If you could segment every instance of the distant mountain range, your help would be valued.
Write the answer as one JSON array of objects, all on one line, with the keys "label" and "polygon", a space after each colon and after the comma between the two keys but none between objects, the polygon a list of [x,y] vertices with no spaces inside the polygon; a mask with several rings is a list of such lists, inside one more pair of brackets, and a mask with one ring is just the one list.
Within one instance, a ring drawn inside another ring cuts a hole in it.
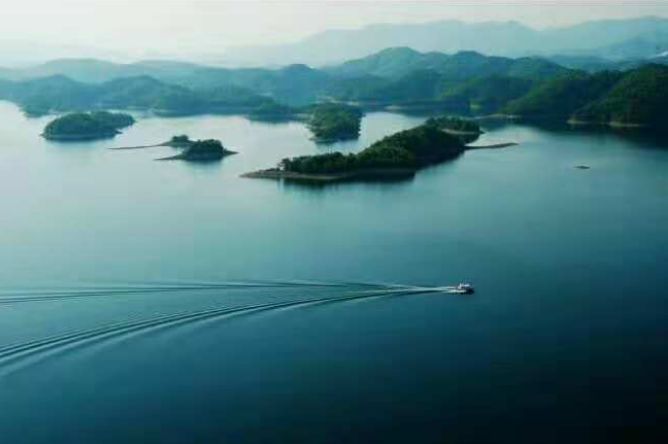
[{"label": "distant mountain range", "polygon": [[[414,100],[433,100],[445,86],[476,78],[494,75],[535,80],[550,77],[567,70],[551,61],[529,58],[513,59],[501,57],[489,57],[473,52],[464,52],[450,55],[434,52],[424,54],[408,48],[390,48],[379,53],[326,69],[316,69],[297,64],[278,69],[244,68],[238,69],[218,68],[178,62],[149,61],[130,64],[121,64],[91,59],[70,59],[53,61],[26,69],[0,70],[0,78],[25,84],[27,88],[38,83],[35,79],[65,77],[69,80],[89,84],[104,84],[121,79],[133,79],[134,84],[142,77],[147,87],[156,87],[146,81],[146,77],[168,84],[181,87],[203,94],[233,90],[247,98],[253,94],[294,106],[303,106],[327,97],[349,100],[383,101],[410,98]],[[63,79],[58,79],[59,90],[65,87]]]},{"label": "distant mountain range", "polygon": [[464,51],[451,55],[438,52],[422,53],[406,47],[395,47],[386,49],[366,57],[349,61],[333,67],[324,68],[324,71],[336,76],[345,77],[358,77],[364,75],[370,75],[388,78],[399,78],[414,71],[431,70],[445,76],[450,79],[468,79],[481,75],[506,75],[511,77],[530,78],[539,78],[550,77],[564,71],[563,67],[544,59],[525,57],[516,59],[494,56],[488,56],[472,51]]},{"label": "distant mountain range", "polygon": [[[18,103],[29,114],[78,110],[113,109],[143,109],[169,114],[194,114],[208,112],[229,112],[270,117],[275,114],[290,115],[300,108],[324,101],[346,102],[370,109],[421,110],[455,113],[504,113],[529,118],[547,118],[604,124],[664,126],[668,87],[668,67],[652,63],[625,71],[602,71],[594,74],[570,69],[543,58],[486,56],[471,50],[450,55],[437,52],[420,52],[406,47],[386,49],[372,55],[321,69],[296,64],[277,69],[228,69],[176,62],[147,62],[120,64],[96,60],[58,60],[27,69],[0,71],[0,98]],[[666,57],[662,54],[650,60],[659,61]],[[594,60],[578,55],[578,60]]]},{"label": "distant mountain range", "polygon": [[615,61],[626,59],[646,58],[668,51],[668,18],[646,17],[633,19],[593,21],[568,27],[537,30],[517,22],[501,22],[467,23],[452,20],[418,24],[393,24],[373,25],[353,30],[332,30],[323,32],[292,44],[255,47],[232,48],[224,54],[225,63],[257,66],[284,65],[292,63],[306,63],[313,66],[323,66],[337,64],[347,60],[364,57],[388,47],[408,47],[423,52],[435,51],[449,53],[464,51],[475,51],[490,55],[498,55],[516,57],[531,55],[572,55],[598,57]]}]

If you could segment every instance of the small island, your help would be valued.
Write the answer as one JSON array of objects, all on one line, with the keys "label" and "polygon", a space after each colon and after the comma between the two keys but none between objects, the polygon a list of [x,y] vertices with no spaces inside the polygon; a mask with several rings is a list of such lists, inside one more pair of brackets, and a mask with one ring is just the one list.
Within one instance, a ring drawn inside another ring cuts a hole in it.
[{"label": "small island", "polygon": [[191,146],[195,142],[186,135],[176,135],[178,136],[173,136],[170,140],[158,146],[167,146],[175,148],[187,148]]},{"label": "small island", "polygon": [[360,128],[361,124],[362,112],[359,108],[348,105],[334,103],[318,104],[312,109],[307,125],[313,134],[315,142],[324,143],[329,143],[342,140],[354,139],[359,137]]},{"label": "small island", "polygon": [[332,182],[359,179],[380,179],[402,177],[412,175],[419,169],[428,165],[455,158],[465,151],[466,147],[458,138],[443,131],[430,121],[413,129],[403,131],[384,138],[358,153],[344,154],[339,152],[283,159],[277,168],[247,173],[242,177],[281,179],[317,182]]},{"label": "small island", "polygon": [[231,154],[237,154],[233,151],[227,150],[219,140],[210,139],[204,140],[192,141],[185,136],[177,136],[172,138],[172,142],[176,140],[182,146],[175,146],[185,148],[181,153],[176,155],[158,159],[155,160],[182,160],[198,162],[206,162],[219,160]]},{"label": "small island", "polygon": [[45,128],[42,136],[48,140],[61,141],[77,141],[101,139],[113,137],[120,133],[120,129],[130,126],[135,123],[135,119],[129,114],[117,113],[102,111],[86,113],[72,113],[57,118],[49,123]]}]

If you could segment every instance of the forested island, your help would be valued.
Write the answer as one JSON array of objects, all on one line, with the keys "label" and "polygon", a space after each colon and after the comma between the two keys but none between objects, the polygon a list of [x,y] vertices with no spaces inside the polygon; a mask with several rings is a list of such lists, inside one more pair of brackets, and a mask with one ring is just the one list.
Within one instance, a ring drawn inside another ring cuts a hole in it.
[{"label": "forested island", "polygon": [[165,146],[169,146],[175,148],[187,148],[191,146],[195,141],[191,140],[188,135],[176,135],[178,136],[173,136],[170,140],[161,145]]},{"label": "forested island", "polygon": [[57,118],[49,123],[45,128],[42,136],[49,140],[66,141],[90,140],[97,139],[110,138],[120,133],[120,129],[133,125],[136,121],[131,115],[120,113],[112,113],[104,111],[96,111],[98,112],[80,113],[72,113]]},{"label": "forested island", "polygon": [[158,159],[159,160],[182,160],[198,162],[202,162],[219,160],[229,155],[236,154],[236,152],[226,149],[220,141],[212,139],[192,141],[186,136],[176,136],[171,139],[171,146],[184,148],[182,152],[176,155]]},{"label": "forested island", "polygon": [[277,168],[248,173],[243,177],[281,179],[324,182],[330,182],[362,178],[379,178],[411,175],[424,166],[455,158],[464,152],[466,147],[458,138],[445,132],[430,120],[423,125],[388,136],[375,143],[358,153],[343,154],[339,152],[283,159]]},{"label": "forested island", "polygon": [[341,140],[354,139],[359,137],[362,116],[362,112],[359,108],[343,104],[333,103],[325,103],[314,106],[307,121],[307,125],[313,134],[316,141],[322,143],[332,142]]}]

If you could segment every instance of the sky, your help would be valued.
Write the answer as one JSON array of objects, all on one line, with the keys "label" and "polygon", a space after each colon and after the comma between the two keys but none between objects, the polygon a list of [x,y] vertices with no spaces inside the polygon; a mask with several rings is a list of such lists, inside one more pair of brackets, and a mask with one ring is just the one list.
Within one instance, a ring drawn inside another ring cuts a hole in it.
[{"label": "sky", "polygon": [[0,0],[0,49],[9,42],[40,42],[55,46],[102,48],[114,54],[132,57],[222,53],[227,47],[274,44],[292,42],[326,29],[358,28],[372,23],[400,23],[456,19],[465,21],[516,20],[536,28],[557,27],[597,19],[634,17],[652,15],[668,17],[668,1],[559,1],[522,0],[508,1],[349,1],[247,1],[201,0]]}]

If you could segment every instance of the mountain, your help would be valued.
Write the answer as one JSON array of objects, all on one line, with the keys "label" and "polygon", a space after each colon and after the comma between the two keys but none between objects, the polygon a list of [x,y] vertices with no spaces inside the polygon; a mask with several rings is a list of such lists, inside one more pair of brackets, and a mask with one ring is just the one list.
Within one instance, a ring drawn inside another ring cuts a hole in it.
[{"label": "mountain", "polygon": [[178,101],[188,102],[188,93],[171,88],[168,93],[165,85],[158,86],[147,78],[174,86],[179,86],[200,94],[235,90],[247,96],[250,91],[255,95],[267,97],[290,106],[305,106],[328,96],[340,100],[390,101],[397,102],[435,100],[448,88],[470,79],[488,76],[503,76],[536,79],[550,78],[567,70],[549,61],[532,58],[513,59],[502,57],[490,57],[471,51],[449,55],[435,52],[423,53],[407,48],[390,48],[370,56],[325,69],[315,69],[303,64],[296,64],[277,69],[248,68],[234,69],[212,67],[169,61],[151,61],[128,64],[121,64],[92,59],[77,59],[57,60],[21,70],[13,70],[11,75],[4,76],[10,79],[33,79],[58,75],[65,76],[74,81],[90,84],[102,84],[122,79],[125,88],[117,92],[109,91],[107,101],[111,104],[119,104],[118,96],[123,94],[130,83],[140,83],[142,88],[132,88],[132,93],[119,102],[143,107],[157,95],[163,97],[168,95]]},{"label": "mountain", "polygon": [[605,70],[616,69],[618,64],[618,63],[611,60],[596,56],[580,55],[572,55],[556,54],[545,57],[547,59],[559,65],[570,69],[581,70],[589,72],[596,72]]},{"label": "mountain", "polygon": [[345,62],[339,65],[324,69],[325,71],[333,75],[343,77],[358,77],[366,75],[389,78],[398,78],[416,70],[433,70],[438,71],[442,66],[446,64],[449,57],[442,53],[437,52],[423,53],[407,47],[394,47],[382,50],[374,54],[361,58]]},{"label": "mountain", "polygon": [[593,74],[594,75],[581,72],[572,72],[558,77],[538,85],[519,99],[512,101],[503,108],[502,112],[513,115],[530,118],[545,118],[566,120],[577,110],[600,97],[622,78],[623,74],[616,72],[605,72]]},{"label": "mountain", "polygon": [[329,74],[341,77],[358,77],[367,75],[390,78],[399,78],[413,71],[424,70],[434,71],[451,80],[459,80],[482,76],[501,75],[523,78],[547,78],[567,71],[562,67],[545,59],[531,58],[524,58],[516,59],[494,56],[486,56],[474,51],[463,51],[452,55],[436,52],[423,53],[406,47],[386,49],[370,56],[346,62],[340,65],[325,69]]},{"label": "mountain", "polygon": [[146,61],[125,64],[90,58],[67,58],[53,60],[32,66],[12,69],[6,68],[0,69],[0,77],[15,80],[23,80],[60,75],[66,76],[73,80],[86,83],[101,83],[115,79],[139,76],[150,76],[165,79],[177,79],[189,76],[199,70],[206,69],[202,66],[183,62],[169,61]]},{"label": "mountain", "polygon": [[435,52],[423,53],[407,48],[390,48],[370,56],[325,69],[332,76],[339,79],[328,92],[332,98],[366,103],[404,105],[431,102],[454,108],[467,110],[472,107],[478,110],[495,111],[510,100],[523,96],[534,84],[569,72],[569,70],[546,60],[535,58],[520,58],[490,57],[471,51],[461,52],[451,55]]},{"label": "mountain", "polygon": [[624,72],[616,71],[612,72],[606,71],[593,74],[574,72],[545,82],[535,87],[524,96],[507,104],[501,112],[530,119],[543,118],[569,120],[573,123],[621,126],[644,126],[656,129],[665,129],[667,124],[666,113],[668,106],[668,67],[661,65],[647,65],[639,68]]},{"label": "mountain", "polygon": [[29,114],[41,114],[49,112],[80,111],[103,109],[146,109],[172,114],[187,114],[207,112],[248,112],[272,100],[240,87],[223,87],[202,91],[196,91],[179,85],[169,84],[148,76],[139,76],[112,80],[101,84],[83,83],[60,75],[18,82],[0,81],[0,99],[8,100],[17,103]]},{"label": "mountain", "polygon": [[445,100],[468,104],[471,109],[475,111],[486,112],[494,112],[507,103],[524,96],[535,86],[536,82],[526,78],[519,78],[504,76],[491,76],[471,79],[443,92],[440,97]]},{"label": "mountain", "polygon": [[668,31],[658,33],[640,36],[612,45],[600,48],[594,51],[596,56],[616,61],[622,61],[632,59],[648,59],[656,56],[668,50]]},{"label": "mountain", "polygon": [[[171,114],[192,114],[208,112],[233,112],[260,116],[273,115],[292,115],[296,108],[323,101],[352,102],[363,108],[392,108],[396,109],[510,114],[525,118],[570,119],[599,123],[635,124],[657,126],[664,115],[665,91],[668,91],[667,67],[654,64],[624,71],[604,71],[593,73],[568,69],[541,58],[485,56],[470,50],[450,55],[434,52],[424,53],[407,48],[392,48],[369,56],[324,69],[317,69],[298,64],[278,69],[223,69],[171,62],[143,62],[138,64],[120,65],[92,60],[69,62],[59,61],[39,66],[42,72],[66,71],[96,79],[133,72],[137,67],[157,73],[161,79],[144,74],[93,83],[79,82],[61,74],[20,81],[0,80],[0,98],[18,103],[30,114],[58,111],[110,109],[142,109]],[[666,59],[661,53],[655,60]]]},{"label": "mountain", "polygon": [[258,94],[268,96],[291,105],[304,105],[314,102],[317,94],[324,90],[329,80],[329,74],[300,64],[292,65],[279,69],[231,69],[212,67],[173,61],[145,61],[128,64],[122,64],[94,59],[59,59],[23,69],[0,69],[0,78],[11,80],[26,80],[61,75],[79,82],[100,84],[119,79],[143,77],[151,77],[160,81],[202,92],[214,89],[230,89],[235,87],[253,90]]},{"label": "mountain", "polygon": [[668,29],[668,18],[645,17],[632,19],[593,21],[567,27],[537,30],[516,22],[495,22],[467,23],[453,20],[414,24],[390,24],[374,25],[352,30],[330,30],[312,36],[292,44],[234,48],[224,53],[228,63],[251,65],[284,65],[294,63],[307,63],[313,66],[333,65],[348,60],[361,58],[389,47],[408,47],[421,52],[436,52],[455,53],[461,51],[474,51],[492,55],[513,56],[562,54],[567,55],[576,54],[605,57],[615,54],[614,48],[627,46],[625,57],[638,58],[642,56],[633,50],[634,42],[644,41],[656,46],[665,46]]},{"label": "mountain", "polygon": [[111,60],[124,60],[128,55],[117,51],[103,49],[98,47],[77,45],[62,45],[50,42],[48,39],[30,40],[23,40],[10,37],[11,33],[5,32],[0,38],[0,59],[4,66],[19,67],[41,63],[47,60],[51,60],[63,58],[84,57],[89,58],[93,57]]},{"label": "mountain", "polygon": [[610,90],[597,99],[574,113],[573,120],[577,121],[617,125],[645,125],[665,129],[668,122],[666,111],[668,107],[668,67],[655,65],[640,68],[627,74]]},{"label": "mountain", "polygon": [[95,87],[91,85],[80,83],[61,75],[57,75],[44,78],[15,83],[6,81],[4,88],[0,89],[1,98],[18,103],[23,106],[26,111],[38,113],[51,109],[64,110],[85,109],[89,107],[96,94]]}]

